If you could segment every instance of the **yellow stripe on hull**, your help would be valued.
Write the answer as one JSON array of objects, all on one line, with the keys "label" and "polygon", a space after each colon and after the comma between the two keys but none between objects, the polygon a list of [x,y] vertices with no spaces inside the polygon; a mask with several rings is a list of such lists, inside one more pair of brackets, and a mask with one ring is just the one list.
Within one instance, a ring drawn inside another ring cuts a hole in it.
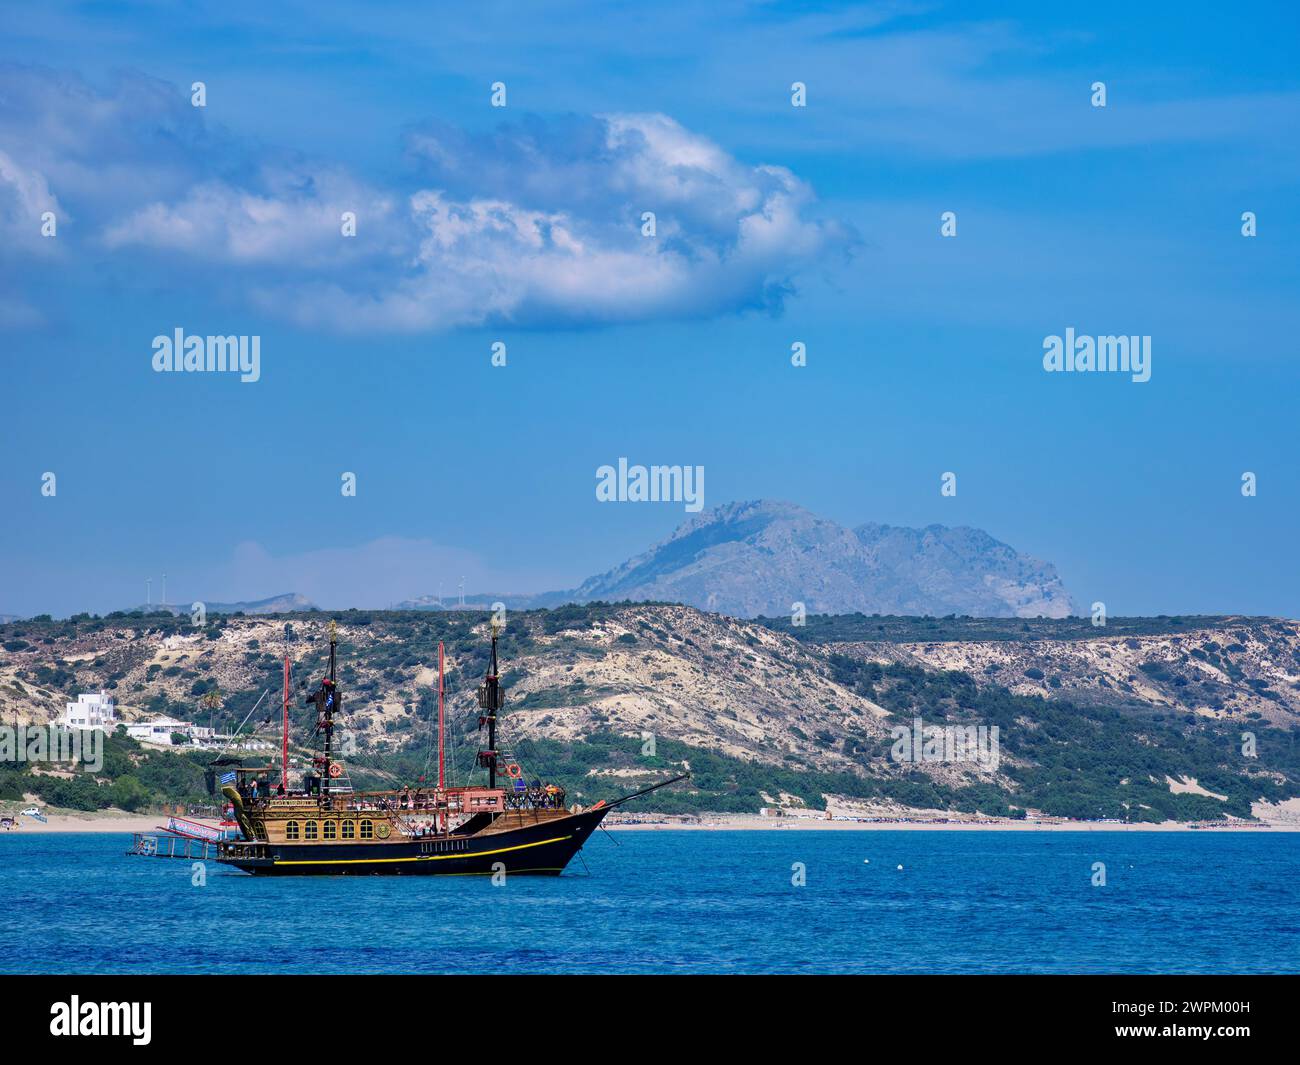
[{"label": "yellow stripe on hull", "polygon": [[521,850],[572,839],[571,835],[493,850],[477,852],[464,852],[439,855],[426,855],[392,858],[356,859],[281,860],[273,862],[277,866],[399,863],[442,860],[469,859]]}]

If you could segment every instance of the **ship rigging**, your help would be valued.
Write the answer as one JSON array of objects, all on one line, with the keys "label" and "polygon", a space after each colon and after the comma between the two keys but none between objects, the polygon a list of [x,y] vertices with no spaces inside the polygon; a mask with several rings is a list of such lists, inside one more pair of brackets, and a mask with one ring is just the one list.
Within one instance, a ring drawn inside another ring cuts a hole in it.
[{"label": "ship rigging", "polygon": [[445,771],[445,696],[443,647],[439,647],[438,744],[438,784],[381,791],[353,791],[342,762],[336,759],[335,729],[344,702],[337,676],[337,630],[331,621],[327,670],[306,701],[313,708],[320,751],[298,790],[290,790],[287,771],[290,664],[286,654],[282,716],[283,734],[279,787],[271,793],[272,766],[238,767],[222,776],[222,793],[232,806],[242,838],[219,844],[217,860],[253,874],[418,874],[463,875],[505,873],[559,875],[612,808],[686,778],[682,774],[607,803],[568,808],[564,789],[555,784],[527,783],[520,767],[499,746],[498,719],[504,703],[498,664],[498,627],[492,623],[490,663],[478,693],[480,735],[486,730],[486,745],[477,752],[475,764],[486,771],[486,786],[448,784]]}]

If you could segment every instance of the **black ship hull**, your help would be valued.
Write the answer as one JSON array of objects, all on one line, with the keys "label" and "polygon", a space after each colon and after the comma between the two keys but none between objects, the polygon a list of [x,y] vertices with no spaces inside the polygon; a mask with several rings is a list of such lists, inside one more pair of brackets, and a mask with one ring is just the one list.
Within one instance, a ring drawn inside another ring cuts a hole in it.
[{"label": "black ship hull", "polygon": [[387,842],[273,843],[239,842],[221,845],[217,861],[256,875],[440,875],[449,876],[490,875],[500,872],[510,875],[559,875],[586,842],[611,808],[606,807],[505,830],[442,837],[406,838]]}]

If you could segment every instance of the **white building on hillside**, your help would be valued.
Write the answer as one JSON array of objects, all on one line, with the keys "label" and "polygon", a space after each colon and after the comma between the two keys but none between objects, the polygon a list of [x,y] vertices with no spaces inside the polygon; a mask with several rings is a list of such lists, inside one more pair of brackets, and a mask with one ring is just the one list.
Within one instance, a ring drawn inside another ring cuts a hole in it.
[{"label": "white building on hillside", "polygon": [[163,745],[173,745],[172,734],[181,734],[192,742],[211,741],[216,730],[208,727],[194,725],[190,723],[167,717],[162,717],[153,720],[131,723],[126,726],[128,735],[139,741]]},{"label": "white building on hillside", "polygon": [[65,715],[61,723],[67,729],[113,731],[117,722],[114,698],[106,692],[79,695],[77,701],[66,703]]}]

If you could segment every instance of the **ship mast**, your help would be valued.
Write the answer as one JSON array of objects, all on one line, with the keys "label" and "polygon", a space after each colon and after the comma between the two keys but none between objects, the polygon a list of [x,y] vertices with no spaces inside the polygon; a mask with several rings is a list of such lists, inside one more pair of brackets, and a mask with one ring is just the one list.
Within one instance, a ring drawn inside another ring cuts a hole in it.
[{"label": "ship mast", "polygon": [[336,657],[337,639],[335,622],[330,622],[329,690],[324,699],[323,713],[324,717],[324,746],[323,753],[324,761],[321,790],[323,797],[328,797],[330,787],[333,721],[333,714],[337,707],[336,668]]},{"label": "ship mast", "polygon": [[288,752],[288,730],[290,691],[290,663],[287,649],[284,657],[283,678],[284,685],[283,694],[282,721],[282,772],[281,787],[286,794],[288,790],[287,768]]},{"label": "ship mast", "polygon": [[333,716],[341,707],[336,684],[336,655],[337,643],[336,622],[331,621],[329,630],[330,640],[330,651],[328,673],[308,702],[315,705],[317,712],[317,733],[323,733],[323,754],[318,761],[321,767],[320,793],[322,798],[328,798],[331,781]]},{"label": "ship mast", "polygon": [[443,790],[445,786],[444,767],[444,644],[440,640],[439,647],[439,678],[438,701],[438,784],[439,790]]},{"label": "ship mast", "polygon": [[497,643],[498,639],[498,626],[495,618],[491,624],[491,660],[485,682],[479,689],[479,706],[487,713],[480,715],[479,722],[480,731],[486,725],[488,729],[488,749],[478,753],[478,765],[488,768],[488,788],[495,788],[498,758],[496,735],[497,714],[502,705],[498,673]]}]

